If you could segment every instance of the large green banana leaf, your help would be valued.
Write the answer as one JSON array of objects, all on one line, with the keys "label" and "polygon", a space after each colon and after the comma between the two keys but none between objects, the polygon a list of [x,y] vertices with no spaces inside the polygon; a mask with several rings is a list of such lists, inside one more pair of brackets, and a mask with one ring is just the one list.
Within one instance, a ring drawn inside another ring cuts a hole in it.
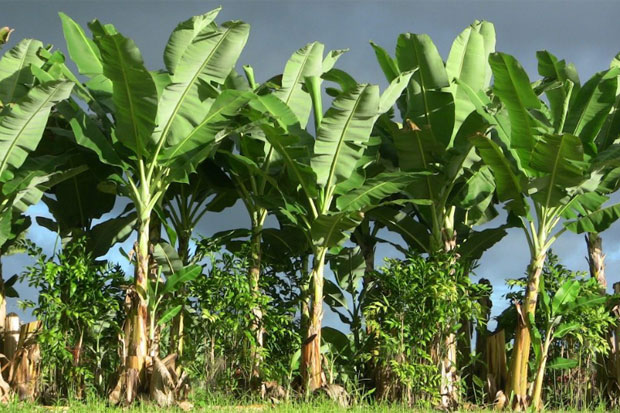
[{"label": "large green banana leaf", "polygon": [[[222,85],[235,66],[249,35],[249,25],[242,22],[229,22],[218,28],[208,24],[188,43],[182,42],[168,44],[166,52],[174,52],[180,56],[179,60],[171,77],[171,83],[164,88],[159,104],[158,120],[159,124],[152,139],[155,143],[164,138],[167,146],[173,146],[177,144],[193,131],[203,120],[210,110],[210,104],[217,95],[217,90],[208,87],[212,82]],[[198,25],[197,31],[206,21],[202,20],[194,23]],[[180,46],[184,50],[177,50]]]},{"label": "large green banana leaf", "polygon": [[116,122],[116,136],[120,142],[130,149],[140,158],[147,158],[153,150],[150,146],[150,137],[156,125],[157,105],[157,95],[155,83],[151,74],[144,66],[143,60],[139,50],[132,40],[117,33],[112,35],[108,34],[95,36],[94,40],[101,52],[104,74],[113,83],[113,100],[115,108]]},{"label": "large green banana leaf", "polygon": [[453,133],[455,115],[453,94],[449,91],[450,83],[443,60],[429,36],[408,33],[399,36],[396,48],[396,58],[400,71],[414,71],[413,75],[407,90],[407,110],[403,117],[412,121],[422,129],[428,128],[436,141],[442,143],[445,148],[449,145]]},{"label": "large green banana leaf", "polygon": [[31,69],[31,65],[38,67],[42,65],[43,61],[38,57],[38,50],[44,46],[40,41],[32,39],[24,39],[3,55],[0,61],[0,101],[4,106],[21,98],[28,93],[34,79]]},{"label": "large green banana leaf", "polygon": [[312,105],[310,97],[302,88],[306,77],[320,76],[323,72],[323,59],[324,45],[317,42],[313,42],[300,49],[294,53],[286,64],[282,77],[282,87],[274,93],[280,99],[293,111],[302,128],[306,126]]},{"label": "large green banana leaf", "polygon": [[65,81],[54,81],[33,87],[27,94],[18,101],[8,110],[3,111],[0,115],[0,177],[10,168],[17,169],[22,165],[31,151],[35,150],[42,136],[51,108],[58,102],[67,98],[70,94],[73,84]]},{"label": "large green banana leaf", "polygon": [[462,84],[467,84],[472,90],[486,90],[490,77],[490,68],[488,64],[488,56],[495,50],[495,32],[493,24],[485,21],[478,21],[467,27],[453,42],[445,67],[450,81],[454,79],[459,79],[459,83],[451,82],[450,89],[454,97],[455,122],[452,134],[456,135],[464,121],[475,108],[468,97],[467,92],[463,90]]}]

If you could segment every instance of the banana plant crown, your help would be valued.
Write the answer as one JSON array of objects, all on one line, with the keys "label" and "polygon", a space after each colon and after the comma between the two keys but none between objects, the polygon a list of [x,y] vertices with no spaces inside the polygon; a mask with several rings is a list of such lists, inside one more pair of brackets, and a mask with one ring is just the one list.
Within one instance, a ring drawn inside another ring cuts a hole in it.
[{"label": "banana plant crown", "polygon": [[376,131],[381,138],[381,155],[385,169],[406,172],[429,171],[420,184],[407,187],[403,197],[428,201],[410,204],[403,208],[382,208],[373,212],[373,218],[384,223],[392,230],[402,235],[411,249],[432,254],[447,249],[446,242],[458,239],[462,255],[475,260],[488,248],[505,235],[504,227],[486,230],[482,233],[472,231],[472,225],[485,223],[495,217],[495,187],[490,168],[482,163],[469,138],[484,133],[487,127],[468,97],[468,91],[473,90],[481,94],[488,88],[492,70],[486,60],[495,48],[495,32],[492,23],[477,20],[455,39],[445,64],[429,35],[408,33],[398,36],[395,57],[374,43],[370,42],[386,78],[390,80],[404,71],[414,71],[406,89],[397,100],[402,122],[395,120],[393,112],[383,115],[377,125]]}]

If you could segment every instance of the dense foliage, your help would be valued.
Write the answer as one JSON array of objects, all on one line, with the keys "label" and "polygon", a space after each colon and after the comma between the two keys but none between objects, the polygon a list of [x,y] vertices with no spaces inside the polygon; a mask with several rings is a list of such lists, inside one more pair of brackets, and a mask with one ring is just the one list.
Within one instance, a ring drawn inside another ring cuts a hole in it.
[{"label": "dense foliage", "polygon": [[[407,33],[398,36],[394,57],[375,43],[370,42],[389,85],[385,89],[359,82],[336,66],[345,50],[326,51],[322,43],[311,42],[293,53],[281,72],[260,78],[248,64],[237,70],[251,27],[242,21],[215,22],[218,9],[183,21],[172,32],[163,52],[164,68],[147,68],[137,45],[109,23],[89,22],[90,35],[67,15],[60,13],[68,55],[29,38],[16,43],[0,60],[0,256],[27,251],[37,261],[18,275],[0,281],[0,326],[4,326],[0,382],[0,403],[16,398],[47,403],[95,397],[123,407],[147,399],[165,408],[191,397],[200,406],[206,397],[300,401],[327,396],[339,404],[398,403],[410,407],[453,409],[468,405],[540,409],[546,405],[557,409],[617,406],[620,394],[620,336],[616,295],[608,295],[601,234],[620,217],[620,206],[608,203],[620,185],[620,57],[582,84],[574,67],[546,51],[537,52],[539,79],[533,80],[513,56],[495,51],[495,29],[490,22],[477,21],[458,34],[445,60],[428,35]],[[492,289],[488,281],[476,282],[475,267],[485,252],[502,239],[510,228],[522,229],[531,259],[524,278],[509,281],[508,308],[494,322],[490,317]],[[590,275],[569,271],[550,250],[565,231],[585,234]],[[51,257],[27,240],[28,207],[44,201],[53,218],[36,217],[39,224],[57,234]],[[16,297],[18,277],[38,292],[37,300],[21,300],[37,320],[21,326],[5,323],[6,297]],[[205,234],[202,225],[233,205],[242,205],[247,213],[224,232]],[[393,247],[382,268],[375,268],[377,244]],[[133,239],[131,250],[114,257],[115,244]],[[0,29],[0,42],[6,43],[12,30]],[[133,265],[134,276],[125,275],[120,265]]]},{"label": "dense foliage", "polygon": [[111,373],[118,367],[119,362],[116,347],[124,317],[123,304],[124,300],[125,276],[120,267],[94,261],[92,255],[86,251],[84,239],[79,239],[67,245],[53,257],[46,257],[38,247],[30,246],[29,253],[38,261],[21,274],[21,278],[38,291],[38,301],[22,300],[23,307],[32,309],[33,316],[42,321],[42,329],[38,339],[41,344],[42,383],[46,397],[84,397],[84,391],[102,394],[106,392]]}]

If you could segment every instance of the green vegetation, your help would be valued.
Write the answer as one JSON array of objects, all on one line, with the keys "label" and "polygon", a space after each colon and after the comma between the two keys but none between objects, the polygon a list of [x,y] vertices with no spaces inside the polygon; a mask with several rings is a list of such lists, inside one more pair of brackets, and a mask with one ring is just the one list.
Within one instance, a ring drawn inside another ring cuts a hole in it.
[{"label": "green vegetation", "polygon": [[[146,68],[138,46],[111,25],[92,20],[88,33],[67,15],[59,13],[69,56],[29,38],[18,42],[0,58],[0,254],[29,254],[36,262],[17,275],[0,280],[0,400],[11,412],[67,408],[71,411],[241,410],[306,411],[388,411],[445,409],[616,409],[620,400],[620,336],[617,295],[608,295],[601,234],[620,217],[620,206],[608,202],[620,186],[620,57],[582,84],[574,67],[544,50],[537,53],[539,78],[533,81],[514,57],[496,51],[495,27],[478,20],[458,34],[445,61],[427,34],[400,34],[394,56],[370,42],[389,85],[385,89],[359,82],[336,65],[346,50],[325,51],[322,43],[311,42],[293,53],[280,74],[260,75],[239,60],[250,34],[250,26],[238,20],[217,24],[218,9],[181,22],[172,32],[163,52],[164,68]],[[492,303],[489,280],[475,281],[477,261],[512,228],[522,231],[531,257],[523,279],[511,280],[506,303]],[[575,273],[561,264],[551,248],[564,232],[585,233],[590,274]],[[37,223],[56,234],[54,250],[48,257],[25,236],[30,223],[27,208],[43,201],[53,218],[37,217]],[[215,234],[199,233],[199,224],[236,204],[244,206],[248,222]],[[37,300],[21,300],[37,320],[21,326],[15,314],[6,314],[6,298],[19,296],[18,279],[39,291]],[[135,269],[132,277],[102,257],[128,238],[134,246],[121,254]],[[385,242],[394,251],[378,269],[375,265],[376,247]],[[492,304],[508,305],[490,330]],[[327,310],[341,321],[342,329],[323,325]],[[12,29],[2,28],[0,42],[7,43]]]}]

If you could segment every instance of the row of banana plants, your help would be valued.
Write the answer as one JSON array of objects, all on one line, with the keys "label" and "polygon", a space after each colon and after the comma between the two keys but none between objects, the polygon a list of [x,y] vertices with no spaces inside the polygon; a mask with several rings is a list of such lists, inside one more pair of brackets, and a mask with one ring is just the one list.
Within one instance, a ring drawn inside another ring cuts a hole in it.
[{"label": "row of banana plants", "polygon": [[[495,29],[491,23],[477,20],[456,38],[445,61],[428,35],[405,33],[398,37],[394,55],[371,41],[379,65],[389,83],[385,89],[358,81],[336,66],[345,50],[324,51],[324,44],[312,42],[293,53],[281,73],[259,83],[251,66],[238,67],[251,27],[240,20],[216,24],[219,8],[178,24],[164,48],[162,69],[148,70],[136,44],[109,24],[89,22],[90,35],[66,14],[60,14],[69,59],[61,52],[30,38],[19,42],[0,59],[0,197],[0,254],[17,251],[31,222],[26,208],[43,201],[55,219],[39,218],[38,223],[56,232],[65,246],[83,238],[92,258],[103,257],[116,243],[135,238],[133,250],[125,254],[135,267],[133,281],[126,291],[126,314],[121,336],[119,375],[109,399],[116,403],[131,404],[142,391],[166,381],[154,378],[162,366],[161,333],[169,323],[170,353],[182,358],[192,304],[190,283],[204,276],[204,256],[194,247],[199,223],[240,202],[246,210],[250,228],[234,228],[219,237],[229,249],[246,241],[248,291],[254,297],[248,334],[251,338],[251,387],[265,391],[263,344],[270,333],[265,326],[264,256],[281,260],[279,275],[295,281],[301,304],[300,376],[306,393],[326,385],[323,344],[335,335],[322,325],[326,306],[349,311],[348,319],[372,338],[378,323],[360,308],[349,310],[346,295],[369,291],[381,280],[375,269],[375,252],[378,242],[438,264],[451,278],[468,277],[485,251],[501,240],[509,228],[521,228],[531,255],[523,299],[516,304],[516,328],[505,392],[515,406],[541,406],[545,361],[530,373],[531,348],[538,358],[541,344],[535,318],[540,291],[544,291],[543,266],[553,243],[565,232],[587,233],[592,275],[606,288],[599,235],[620,216],[620,206],[606,203],[620,184],[620,93],[618,60],[582,84],[573,66],[545,51],[537,53],[539,78],[533,82],[514,56],[495,51]],[[448,328],[433,344],[431,361],[440,371],[438,406],[454,408],[462,401],[459,332],[463,319],[447,319]],[[368,362],[379,399],[384,384],[378,360]],[[551,306],[543,293],[543,300],[551,315],[567,309],[569,298]],[[568,285],[555,294],[577,297],[579,288]],[[326,271],[326,267],[349,275],[335,283]],[[586,300],[588,305],[605,303],[605,294]],[[381,237],[385,233],[398,234],[403,243]],[[126,201],[123,211],[112,208],[120,197]],[[555,325],[543,329],[549,337],[559,332]],[[292,262],[303,262],[298,279]],[[13,279],[4,282],[3,293],[13,288]],[[120,212],[113,218],[99,222],[110,211]],[[352,268],[361,268],[360,277],[352,277]],[[162,298],[174,303],[163,310]],[[12,31],[2,30],[5,43]]]}]

